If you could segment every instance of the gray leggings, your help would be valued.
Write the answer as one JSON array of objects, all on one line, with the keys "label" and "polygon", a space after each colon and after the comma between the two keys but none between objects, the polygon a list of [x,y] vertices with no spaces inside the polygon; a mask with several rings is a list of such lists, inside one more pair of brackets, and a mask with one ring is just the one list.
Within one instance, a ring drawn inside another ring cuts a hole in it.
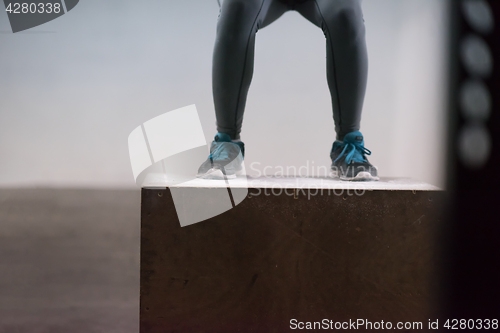
[{"label": "gray leggings", "polygon": [[224,0],[221,7],[213,58],[213,90],[218,132],[229,134],[232,139],[239,139],[247,96],[253,73],[255,37],[257,31],[273,22],[288,10],[295,10],[312,23],[321,28],[326,38],[327,46],[327,78],[332,100],[333,116],[338,140],[342,140],[344,135],[350,132],[359,130],[367,79],[368,59],[365,38],[365,29],[360,0]]}]

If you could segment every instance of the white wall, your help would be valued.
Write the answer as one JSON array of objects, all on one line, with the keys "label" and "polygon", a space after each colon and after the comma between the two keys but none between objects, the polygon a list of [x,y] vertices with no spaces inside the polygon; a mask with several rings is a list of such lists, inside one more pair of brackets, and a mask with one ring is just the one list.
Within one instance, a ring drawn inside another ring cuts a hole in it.
[{"label": "white wall", "polygon": [[[0,14],[0,186],[48,186],[123,187],[134,186],[128,155],[127,138],[131,130],[148,119],[173,109],[196,103],[208,142],[215,133],[215,121],[211,92],[211,59],[218,8],[215,0],[163,1],[85,0],[63,17],[23,33],[10,34],[5,11]],[[369,82],[361,131],[365,136],[366,145],[373,153],[371,161],[379,167],[382,176],[406,176],[426,181],[439,186],[443,185],[445,67],[446,0],[370,0],[363,3],[370,60]],[[248,100],[242,137],[247,147],[247,165],[257,161],[262,166],[279,166],[330,165],[329,150],[335,136],[325,72],[325,41],[322,32],[293,11],[257,34],[255,73]]]}]

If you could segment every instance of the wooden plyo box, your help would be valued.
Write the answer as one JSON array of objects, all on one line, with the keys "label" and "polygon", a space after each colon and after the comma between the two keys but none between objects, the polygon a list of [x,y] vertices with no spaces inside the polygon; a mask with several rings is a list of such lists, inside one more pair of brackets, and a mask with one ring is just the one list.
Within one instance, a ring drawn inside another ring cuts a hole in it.
[{"label": "wooden plyo box", "polygon": [[291,320],[306,322],[329,320],[333,323],[358,320],[393,322],[420,321],[426,327],[432,313],[436,250],[435,238],[441,219],[444,192],[433,187],[401,180],[385,180],[374,184],[360,196],[338,191],[309,196],[300,191],[277,194],[249,184],[249,195],[244,201],[229,211],[205,221],[184,227],[179,223],[169,188],[142,188],[141,250],[141,284],[140,333],[163,332],[283,332],[291,330]]}]

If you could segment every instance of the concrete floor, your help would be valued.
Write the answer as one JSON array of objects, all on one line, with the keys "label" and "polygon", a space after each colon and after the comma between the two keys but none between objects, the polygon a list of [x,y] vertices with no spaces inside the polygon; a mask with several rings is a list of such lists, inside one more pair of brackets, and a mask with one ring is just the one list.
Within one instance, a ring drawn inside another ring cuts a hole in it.
[{"label": "concrete floor", "polygon": [[139,332],[139,262],[140,228],[140,190],[107,190],[1,189],[0,194],[0,333],[91,333],[95,332],[112,333]]}]

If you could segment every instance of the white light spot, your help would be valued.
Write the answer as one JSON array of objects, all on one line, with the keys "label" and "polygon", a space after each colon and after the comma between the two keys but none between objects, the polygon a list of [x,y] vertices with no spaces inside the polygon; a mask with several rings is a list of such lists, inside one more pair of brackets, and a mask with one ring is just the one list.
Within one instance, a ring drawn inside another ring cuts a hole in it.
[{"label": "white light spot", "polygon": [[460,93],[460,104],[463,116],[469,120],[476,120],[487,121],[490,115],[492,103],[490,93],[486,85],[482,81],[474,80],[469,80],[462,85]]},{"label": "white light spot", "polygon": [[466,167],[473,168],[481,168],[489,159],[491,148],[491,141],[490,136],[486,128],[482,125],[473,124],[464,126],[460,134],[458,143],[459,147],[459,155],[462,162]]},{"label": "white light spot", "polygon": [[466,0],[462,2],[462,10],[465,18],[468,24],[474,29],[478,32],[483,34],[492,32],[494,28],[494,17],[490,5],[486,1],[482,0]]},{"label": "white light spot", "polygon": [[478,36],[474,35],[469,35],[462,40],[461,47],[461,54],[463,63],[470,75],[476,76],[487,77],[491,75],[493,68],[493,60],[490,49],[487,44],[483,39]]}]

